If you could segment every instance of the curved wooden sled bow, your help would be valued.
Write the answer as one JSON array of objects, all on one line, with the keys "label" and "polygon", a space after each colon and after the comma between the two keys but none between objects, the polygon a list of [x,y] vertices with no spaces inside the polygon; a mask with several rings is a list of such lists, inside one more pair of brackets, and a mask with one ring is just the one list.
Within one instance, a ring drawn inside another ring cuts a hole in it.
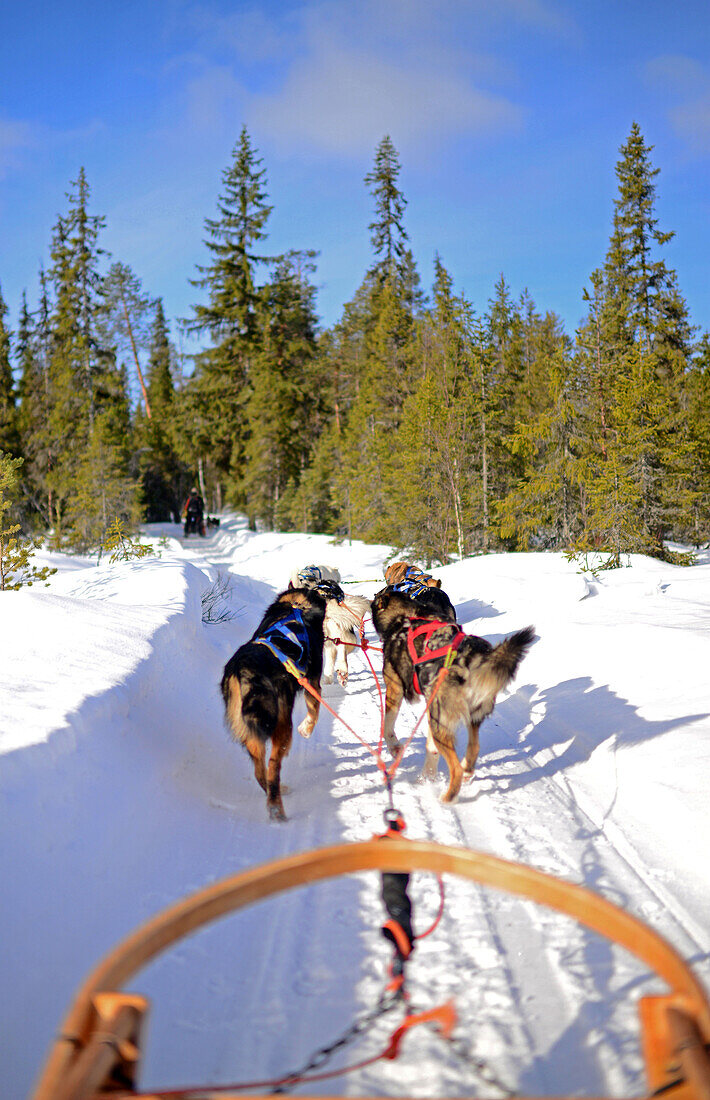
[{"label": "curved wooden sled bow", "polygon": [[[144,997],[119,992],[127,980],[175,942],[213,920],[277,893],[313,882],[370,869],[394,872],[429,871],[452,874],[527,898],[561,912],[620,945],[647,964],[669,986],[669,994],[641,998],[639,1003],[643,1051],[650,1096],[662,1089],[676,1100],[710,1100],[710,1007],[703,988],[675,949],[645,924],[590,891],[528,867],[479,852],[398,838],[336,846],[291,856],[222,880],[163,911],[128,937],[97,966],[80,989],[51,1050],[32,1100],[83,1100],[148,1098],[153,1094],[134,1091],[140,1057],[140,1031],[149,1005]],[[206,1087],[180,1093],[200,1100],[223,1099],[229,1094]]]}]

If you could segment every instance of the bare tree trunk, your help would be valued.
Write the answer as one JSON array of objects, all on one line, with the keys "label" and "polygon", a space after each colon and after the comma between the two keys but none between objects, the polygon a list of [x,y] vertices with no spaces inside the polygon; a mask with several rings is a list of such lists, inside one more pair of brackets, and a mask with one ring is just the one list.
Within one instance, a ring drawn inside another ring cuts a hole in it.
[{"label": "bare tree trunk", "polygon": [[207,503],[207,497],[204,476],[204,469],[203,458],[201,455],[198,459],[198,478],[200,490],[200,494],[204,502]]},{"label": "bare tree trunk", "polygon": [[461,514],[461,496],[458,483],[458,460],[454,456],[450,473],[450,479],[456,524],[457,538],[457,549],[459,560],[463,558],[464,543]]},{"label": "bare tree trunk", "polygon": [[152,419],[152,415],[148,398],[147,390],[138,355],[132,327],[125,299],[123,293],[121,293],[121,302],[128,331],[134,359],[148,419]]}]

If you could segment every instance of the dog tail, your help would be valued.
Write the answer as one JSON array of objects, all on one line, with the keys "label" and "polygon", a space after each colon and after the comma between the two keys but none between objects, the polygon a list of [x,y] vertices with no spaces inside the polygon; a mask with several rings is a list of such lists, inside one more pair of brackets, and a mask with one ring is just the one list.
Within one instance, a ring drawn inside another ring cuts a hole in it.
[{"label": "dog tail", "polygon": [[221,685],[225,706],[225,714],[227,725],[235,740],[243,744],[249,739],[255,737],[262,741],[268,740],[273,734],[277,724],[279,715],[278,700],[269,692],[256,692],[247,688],[244,692],[237,675],[224,675]]},{"label": "dog tail", "polygon": [[500,682],[499,691],[514,678],[519,666],[530,647],[535,637],[535,628],[531,625],[506,638],[492,649],[487,662],[490,670]]},{"label": "dog tail", "polygon": [[468,680],[470,702],[480,709],[484,716],[492,710],[498,693],[512,680],[535,635],[534,628],[530,626],[510,636],[484,654],[480,654],[479,659],[471,665]]}]

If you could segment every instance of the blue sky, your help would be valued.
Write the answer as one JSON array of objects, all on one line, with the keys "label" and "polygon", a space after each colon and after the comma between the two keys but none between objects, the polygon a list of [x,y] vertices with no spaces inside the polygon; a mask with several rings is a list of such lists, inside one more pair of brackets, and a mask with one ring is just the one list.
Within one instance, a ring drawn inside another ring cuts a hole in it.
[{"label": "blue sky", "polygon": [[92,212],[107,217],[102,246],[135,270],[149,294],[162,296],[170,319],[187,315],[201,293],[188,283],[205,259],[203,219],[214,216],[222,178],[242,125],[246,124],[267,170],[271,203],[269,250],[318,249],[318,308],[323,325],[334,323],[371,261],[369,235],[373,204],[363,182],[380,138],[389,132],[400,155],[407,227],[424,285],[429,288],[437,250],[457,285],[482,312],[502,271],[516,296],[527,287],[540,310],[555,310],[571,333],[583,314],[582,289],[606,252],[616,188],[614,165],[634,119],[655,151],[659,227],[677,234],[664,251],[697,326],[710,328],[710,10],[706,0],[584,0],[307,0],[303,3],[226,0],[74,0],[7,2],[0,4],[0,285],[14,326],[23,288],[36,303],[39,264],[47,264],[51,230],[82,165],[92,188]]}]

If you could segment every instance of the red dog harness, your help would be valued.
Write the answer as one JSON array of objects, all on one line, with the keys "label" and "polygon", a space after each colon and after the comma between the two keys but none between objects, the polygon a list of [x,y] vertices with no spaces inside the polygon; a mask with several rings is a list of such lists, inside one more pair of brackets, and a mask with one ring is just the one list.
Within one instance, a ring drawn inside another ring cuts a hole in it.
[{"label": "red dog harness", "polygon": [[[414,666],[413,679],[414,688],[417,693],[423,695],[417,673],[416,666],[441,657],[447,657],[457,650],[466,635],[457,625],[448,621],[438,620],[415,620],[411,622],[420,622],[418,626],[409,626],[407,637],[407,647]],[[428,647],[433,633],[443,627],[448,627],[456,632],[452,638],[445,645],[433,650]],[[416,651],[414,645],[414,639],[420,636],[424,636],[424,644],[421,656]]]}]

